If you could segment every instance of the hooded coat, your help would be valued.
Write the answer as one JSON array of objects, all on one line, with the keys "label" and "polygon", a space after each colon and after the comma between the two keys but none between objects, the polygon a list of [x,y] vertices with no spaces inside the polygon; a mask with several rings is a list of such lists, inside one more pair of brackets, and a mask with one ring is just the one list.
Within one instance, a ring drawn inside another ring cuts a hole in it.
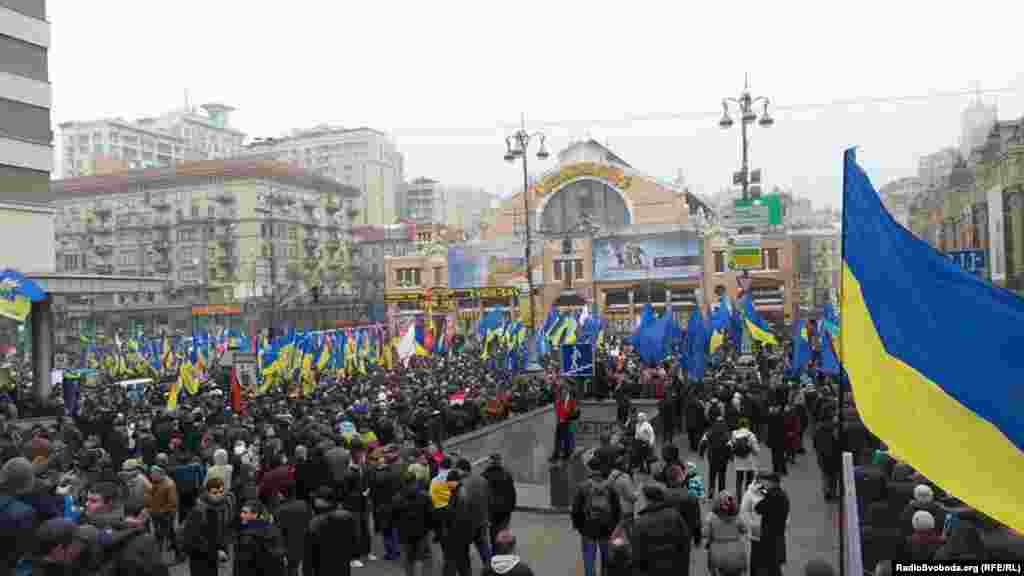
[{"label": "hooded coat", "polygon": [[631,543],[633,555],[633,574],[640,576],[679,575],[686,576],[689,567],[692,536],[688,527],[672,502],[657,502],[650,505],[640,512],[636,519],[632,534]]}]

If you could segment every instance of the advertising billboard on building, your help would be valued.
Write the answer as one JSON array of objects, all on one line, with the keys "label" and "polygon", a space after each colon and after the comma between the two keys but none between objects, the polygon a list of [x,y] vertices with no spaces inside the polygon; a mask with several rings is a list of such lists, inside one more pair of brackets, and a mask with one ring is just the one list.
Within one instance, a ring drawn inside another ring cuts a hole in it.
[{"label": "advertising billboard on building", "polygon": [[702,244],[695,231],[677,231],[658,234],[596,239],[593,244],[594,276],[596,280],[605,281],[681,278],[700,278],[702,271]]},{"label": "advertising billboard on building", "polygon": [[507,248],[501,251],[475,246],[461,246],[448,248],[448,288],[457,289],[516,284],[526,281],[526,265],[525,258],[506,255],[512,250]]},{"label": "advertising billboard on building", "polygon": [[1004,283],[1006,278],[1005,239],[1002,188],[997,186],[987,191],[989,238],[989,269],[992,283]]}]

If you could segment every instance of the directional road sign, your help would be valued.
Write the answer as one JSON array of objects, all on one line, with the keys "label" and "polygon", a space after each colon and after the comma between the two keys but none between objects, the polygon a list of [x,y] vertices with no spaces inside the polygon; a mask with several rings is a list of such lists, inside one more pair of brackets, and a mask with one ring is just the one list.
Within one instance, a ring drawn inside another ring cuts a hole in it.
[{"label": "directional road sign", "polygon": [[949,258],[963,268],[965,271],[976,274],[982,274],[986,268],[986,254],[984,250],[968,250],[966,251],[956,251],[945,253]]},{"label": "directional road sign", "polygon": [[592,377],[594,374],[594,361],[593,348],[592,344],[568,344],[562,345],[562,375],[569,377]]}]

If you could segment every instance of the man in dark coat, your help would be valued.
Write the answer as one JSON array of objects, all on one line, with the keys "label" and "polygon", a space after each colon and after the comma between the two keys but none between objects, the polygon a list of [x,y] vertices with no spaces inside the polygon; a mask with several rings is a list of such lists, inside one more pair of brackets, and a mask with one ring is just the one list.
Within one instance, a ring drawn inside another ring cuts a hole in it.
[{"label": "man in dark coat", "polygon": [[260,516],[264,516],[262,505],[254,500],[243,504],[240,513],[240,529],[234,551],[234,565],[233,574],[263,576],[283,576],[283,566],[286,554],[280,530]]},{"label": "man in dark coat", "polygon": [[478,474],[473,474],[470,461],[461,458],[455,466],[462,472],[461,486],[462,495],[455,513],[460,522],[467,522],[469,532],[472,536],[472,542],[475,546],[483,564],[487,565],[491,556],[488,527],[490,515],[489,510],[489,489],[487,480]]},{"label": "man in dark coat", "polygon": [[837,427],[832,414],[828,413],[823,421],[819,422],[815,427],[813,438],[813,443],[817,456],[819,468],[822,474],[823,490],[825,500],[831,500],[838,495],[839,458]]},{"label": "man in dark coat", "polygon": [[25,558],[35,550],[36,544],[35,534],[38,523],[41,519],[36,509],[21,501],[19,497],[32,493],[35,487],[35,475],[32,465],[26,458],[16,457],[6,462],[0,472],[0,569],[5,574],[12,574],[20,559]]},{"label": "man in dark coat", "polygon": [[488,485],[489,503],[488,508],[490,527],[489,540],[493,543],[498,532],[508,528],[511,516],[517,504],[517,495],[514,481],[512,477],[502,464],[502,458],[500,454],[495,453],[491,457],[487,467],[482,474]]},{"label": "man in dark coat", "polygon": [[677,510],[675,503],[666,500],[664,489],[656,484],[645,486],[644,493],[649,505],[637,515],[631,537],[633,557],[633,573],[648,576],[687,576],[689,572],[690,550],[693,540],[690,529]]},{"label": "man in dark coat", "polygon": [[385,560],[396,560],[401,556],[393,516],[393,499],[400,492],[402,485],[399,467],[391,457],[383,457],[372,470],[371,491],[373,506],[374,530],[381,534],[385,548]]},{"label": "man in dark coat", "polygon": [[284,492],[284,501],[279,508],[276,514],[276,523],[283,536],[288,560],[288,576],[298,576],[298,568],[304,554],[306,535],[312,516],[308,502],[303,499],[297,498],[294,490],[286,488]]},{"label": "man in dark coat", "polygon": [[314,510],[316,515],[310,524],[306,540],[306,547],[303,562],[303,576],[351,576],[351,561],[356,558],[353,544],[357,529],[355,519],[350,513],[337,506],[333,500],[333,490],[324,486],[314,498]]},{"label": "man in dark coat", "polygon": [[691,452],[695,452],[698,450],[699,442],[704,432],[705,425],[704,408],[696,394],[691,394],[687,402],[684,417]]},{"label": "man in dark coat", "polygon": [[760,540],[752,542],[750,563],[752,570],[752,576],[782,576],[782,566],[786,561],[786,532],[790,508],[789,497],[781,487],[779,475],[773,473],[764,475],[761,482],[764,489],[764,498],[754,506],[754,510],[761,516],[761,529]]}]

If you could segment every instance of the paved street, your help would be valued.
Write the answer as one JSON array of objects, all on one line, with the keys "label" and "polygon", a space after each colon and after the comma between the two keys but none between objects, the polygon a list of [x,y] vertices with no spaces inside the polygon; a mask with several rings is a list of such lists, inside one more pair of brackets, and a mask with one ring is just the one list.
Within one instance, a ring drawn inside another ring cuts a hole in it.
[{"label": "paved street", "polygon": [[[786,568],[786,574],[798,574],[808,560],[818,557],[825,558],[837,565],[838,555],[837,505],[823,501],[818,469],[812,453],[800,457],[783,484],[791,500],[791,524],[788,545],[789,562]],[[519,543],[520,556],[540,574],[582,574],[578,536],[571,530],[569,517],[562,515],[517,512],[513,517],[513,530]],[[352,572],[369,576],[388,576],[403,574],[399,563],[378,560]],[[691,560],[691,574],[704,574],[706,570],[706,552],[701,548],[694,551]],[[424,576],[440,575],[441,552],[435,545],[433,565],[424,570]],[[770,455],[765,449],[761,459],[763,468],[770,467]],[[185,576],[188,571],[184,564],[173,571],[174,576]],[[479,559],[473,551],[474,574],[478,574],[480,569]],[[730,466],[728,489],[733,490],[734,476]],[[687,446],[680,446],[687,459],[696,459],[696,454],[686,454]],[[376,544],[377,555],[383,556],[378,538]],[[676,444],[686,444],[681,438]]]}]

